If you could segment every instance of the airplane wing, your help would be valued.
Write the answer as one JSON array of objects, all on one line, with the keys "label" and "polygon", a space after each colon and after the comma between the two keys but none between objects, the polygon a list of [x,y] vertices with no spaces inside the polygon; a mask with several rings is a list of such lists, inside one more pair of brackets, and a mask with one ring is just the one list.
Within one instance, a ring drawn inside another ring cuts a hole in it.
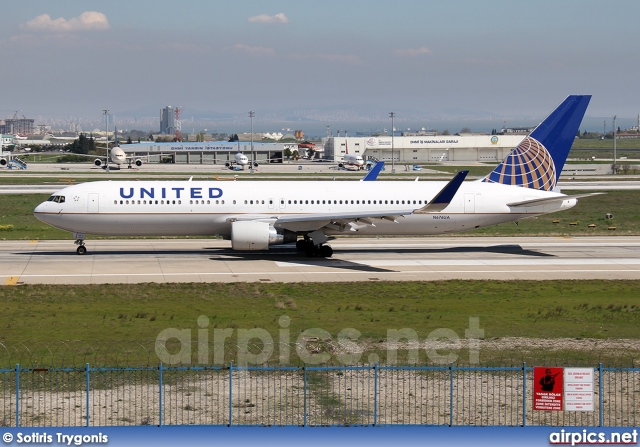
[{"label": "airplane wing", "polygon": [[419,209],[412,208],[388,210],[383,210],[372,212],[354,212],[274,216],[258,216],[244,215],[230,220],[257,220],[270,222],[276,227],[298,232],[313,231],[323,228],[328,228],[339,231],[349,230],[354,231],[369,226],[375,226],[375,220],[384,220],[395,222],[401,217],[416,213],[423,213],[440,212],[448,206],[469,171],[461,171],[449,182],[443,188],[430,203]]},{"label": "airplane wing", "polygon": [[507,206],[514,208],[515,207],[522,207],[543,205],[548,204],[565,201],[565,200],[576,199],[597,195],[606,194],[601,192],[594,193],[588,193],[573,195],[567,195],[555,197],[527,200],[525,201],[508,203]]}]

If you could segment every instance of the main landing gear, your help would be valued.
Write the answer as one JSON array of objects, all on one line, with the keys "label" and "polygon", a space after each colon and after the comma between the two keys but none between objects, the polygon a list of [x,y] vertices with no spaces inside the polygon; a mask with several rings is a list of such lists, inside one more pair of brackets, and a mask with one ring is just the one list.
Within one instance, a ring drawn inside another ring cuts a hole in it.
[{"label": "main landing gear", "polygon": [[321,257],[326,258],[331,257],[333,253],[333,249],[329,245],[319,244],[314,244],[312,240],[307,238],[296,241],[296,247],[299,251],[303,251],[307,257]]}]

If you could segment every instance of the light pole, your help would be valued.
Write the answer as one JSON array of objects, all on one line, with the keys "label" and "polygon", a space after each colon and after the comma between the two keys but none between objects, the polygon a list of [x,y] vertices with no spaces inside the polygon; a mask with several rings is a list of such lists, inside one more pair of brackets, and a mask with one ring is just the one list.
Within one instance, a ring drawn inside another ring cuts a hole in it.
[{"label": "light pole", "polygon": [[391,117],[392,125],[392,131],[391,135],[392,139],[392,170],[392,174],[395,174],[394,155],[394,130],[395,130],[394,126],[394,122],[395,112],[390,112],[389,115]]},{"label": "light pole", "polygon": [[109,156],[108,135],[108,116],[109,110],[104,108],[103,112],[105,116],[105,125],[106,131],[105,135],[106,139],[106,165],[105,169],[108,173],[109,171]]},{"label": "light pole", "polygon": [[253,119],[255,116],[255,112],[251,111],[249,111],[249,115],[251,123],[251,152],[252,158],[251,162],[250,171],[253,172],[254,164],[255,161],[253,143]]},{"label": "light pole", "polygon": [[617,132],[616,123],[616,117],[618,116],[614,116],[613,119],[613,170],[612,170],[614,175],[616,174],[617,168],[617,156],[616,149],[617,151],[616,142],[616,130]]}]

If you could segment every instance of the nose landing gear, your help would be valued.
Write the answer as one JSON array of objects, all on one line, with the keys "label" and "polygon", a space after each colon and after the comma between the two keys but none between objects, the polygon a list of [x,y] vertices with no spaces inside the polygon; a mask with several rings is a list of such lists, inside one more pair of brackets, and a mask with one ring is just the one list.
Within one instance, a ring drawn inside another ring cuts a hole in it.
[{"label": "nose landing gear", "polygon": [[78,255],[85,255],[87,251],[87,250],[84,244],[84,234],[76,233],[73,234],[76,239],[74,243],[76,245],[78,245],[76,251]]}]

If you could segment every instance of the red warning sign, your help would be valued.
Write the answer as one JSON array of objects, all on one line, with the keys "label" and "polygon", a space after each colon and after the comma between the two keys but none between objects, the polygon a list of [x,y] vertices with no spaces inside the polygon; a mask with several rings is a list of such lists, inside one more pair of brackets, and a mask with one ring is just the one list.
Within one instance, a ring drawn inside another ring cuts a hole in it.
[{"label": "red warning sign", "polygon": [[563,368],[555,367],[534,367],[534,382],[533,405],[534,410],[563,411]]}]

